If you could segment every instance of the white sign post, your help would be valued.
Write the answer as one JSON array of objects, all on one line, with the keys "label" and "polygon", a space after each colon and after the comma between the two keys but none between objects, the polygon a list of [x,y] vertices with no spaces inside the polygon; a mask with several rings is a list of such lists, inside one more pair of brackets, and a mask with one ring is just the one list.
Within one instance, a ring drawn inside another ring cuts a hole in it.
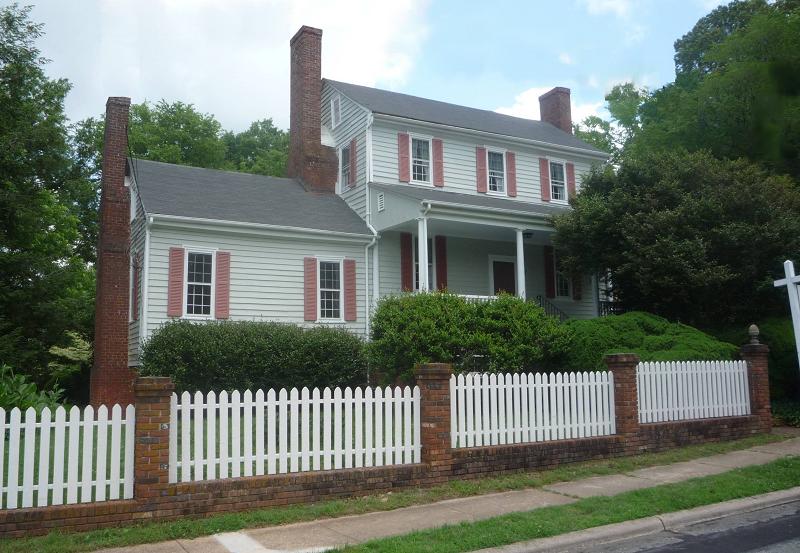
[{"label": "white sign post", "polygon": [[800,276],[796,276],[793,262],[789,260],[784,262],[785,278],[774,281],[774,287],[786,286],[788,291],[790,307],[791,310],[798,362],[800,363]]}]

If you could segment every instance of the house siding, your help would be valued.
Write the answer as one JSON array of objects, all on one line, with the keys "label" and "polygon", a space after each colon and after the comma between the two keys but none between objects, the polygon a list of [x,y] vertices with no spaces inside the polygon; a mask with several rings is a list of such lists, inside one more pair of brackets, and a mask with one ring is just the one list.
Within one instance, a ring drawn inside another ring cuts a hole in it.
[{"label": "house siding", "polygon": [[[138,295],[139,317],[137,321],[133,319],[131,310],[128,315],[128,366],[137,366],[139,363],[139,357],[141,346],[141,332],[143,308],[143,294],[144,272],[143,268],[144,264],[144,251],[146,231],[146,217],[142,204],[137,195],[136,210],[136,215],[134,219],[131,223],[131,250],[130,255],[133,260],[139,254],[141,257],[142,267],[139,272],[140,276],[140,282],[138,288]],[[129,285],[133,288],[134,284],[132,280]],[[133,278],[133,271],[131,270],[131,278]],[[130,309],[132,309],[133,303],[131,302]]]},{"label": "house siding", "polygon": [[[350,189],[347,183],[339,183],[337,189],[342,197],[355,212],[364,219],[366,210],[365,191],[364,185],[367,181],[367,162],[368,154],[367,149],[366,130],[368,119],[368,111],[345,96],[341,94],[326,82],[323,84],[321,124],[330,130],[337,149],[347,145],[354,137],[357,141],[356,184]],[[341,123],[334,129],[332,128],[330,103],[335,94],[340,94],[341,102]]]},{"label": "house siding", "polygon": [[593,162],[587,158],[558,154],[510,142],[505,142],[448,131],[442,131],[420,126],[391,124],[384,121],[376,120],[373,125],[372,135],[373,153],[373,173],[375,182],[403,185],[398,179],[398,163],[397,136],[399,132],[419,134],[443,139],[444,181],[444,190],[458,193],[477,194],[476,146],[512,151],[516,153],[517,196],[513,198],[503,196],[510,200],[524,202],[542,203],[541,196],[539,157],[547,157],[575,164],[577,187],[579,191],[582,177],[590,171]]},{"label": "house siding", "polygon": [[360,335],[365,333],[364,272],[364,243],[338,242],[314,239],[251,235],[209,230],[182,229],[155,225],[151,227],[150,246],[149,301],[147,323],[147,336],[171,319],[167,317],[168,256],[170,247],[201,248],[230,252],[230,320],[264,320],[313,326],[318,323],[304,322],[304,281],[303,258],[311,256],[356,259],[357,320],[344,323],[320,323],[344,327]]}]

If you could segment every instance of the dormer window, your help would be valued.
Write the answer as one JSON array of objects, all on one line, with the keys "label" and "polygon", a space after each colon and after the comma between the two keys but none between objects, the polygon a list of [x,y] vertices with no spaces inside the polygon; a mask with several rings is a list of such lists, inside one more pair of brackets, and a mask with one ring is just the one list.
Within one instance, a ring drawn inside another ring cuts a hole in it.
[{"label": "dormer window", "polygon": [[351,148],[349,144],[348,146],[341,147],[340,152],[340,186],[343,190],[350,182],[351,162],[350,164],[351,156]]},{"label": "dormer window", "polygon": [[487,151],[488,179],[488,191],[496,193],[505,193],[505,171],[504,154],[501,152],[491,151]]},{"label": "dormer window", "polygon": [[566,191],[565,168],[564,162],[550,161],[550,171],[551,195],[553,200],[565,202],[567,199]]},{"label": "dormer window", "polygon": [[412,181],[415,182],[430,184],[431,180],[431,140],[426,138],[420,138],[412,137],[411,142],[411,147]]},{"label": "dormer window", "polygon": [[335,95],[331,100],[331,128],[334,129],[338,126],[341,121],[341,99],[339,95]]}]

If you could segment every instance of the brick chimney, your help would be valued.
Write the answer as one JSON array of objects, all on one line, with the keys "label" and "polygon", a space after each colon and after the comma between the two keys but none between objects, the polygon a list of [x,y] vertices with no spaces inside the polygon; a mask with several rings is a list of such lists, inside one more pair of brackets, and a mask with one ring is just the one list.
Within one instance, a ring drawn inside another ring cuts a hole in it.
[{"label": "brick chimney", "polygon": [[130,251],[130,191],[125,185],[126,162],[128,150],[127,130],[129,115],[130,97],[109,97],[106,106],[104,143],[102,163],[101,196],[99,216],[99,235],[97,252],[94,360],[90,382],[90,402],[94,405],[119,403],[123,405],[133,402],[133,385],[134,371],[128,367],[128,342]]},{"label": "brick chimney", "polygon": [[556,87],[539,97],[540,109],[540,120],[550,123],[568,133],[572,134],[570,89],[563,87]]},{"label": "brick chimney", "polygon": [[321,98],[322,92],[321,69],[321,46],[322,30],[312,27],[302,26],[290,41],[291,53],[290,116],[290,147],[287,172],[289,177],[300,178],[309,189],[319,192],[335,192],[335,184],[337,179],[338,159],[334,149],[321,144]]}]

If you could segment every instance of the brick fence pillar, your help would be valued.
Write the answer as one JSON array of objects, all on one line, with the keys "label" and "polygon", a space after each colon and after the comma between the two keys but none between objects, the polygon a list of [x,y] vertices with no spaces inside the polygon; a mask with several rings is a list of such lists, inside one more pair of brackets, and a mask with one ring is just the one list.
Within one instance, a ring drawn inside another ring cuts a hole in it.
[{"label": "brick fence pillar", "polygon": [[170,406],[171,395],[175,386],[169,377],[139,377],[134,384],[136,416],[135,428],[134,475],[134,497],[140,505],[140,511],[148,512],[151,517],[161,497],[167,495],[169,468],[169,440]]},{"label": "brick fence pillar", "polygon": [[452,365],[443,363],[418,364],[415,368],[416,382],[420,389],[421,445],[421,459],[429,468],[429,481],[433,483],[446,481],[451,473],[453,460],[451,444],[450,380],[452,373]]},{"label": "brick fence pillar", "polygon": [[638,401],[636,368],[639,361],[638,355],[630,353],[618,353],[604,356],[604,361],[613,376],[614,382],[614,403],[616,426],[616,433],[626,437],[625,447],[635,450],[638,446],[637,440],[640,428],[639,421]]},{"label": "brick fence pillar", "polygon": [[756,325],[751,325],[749,331],[751,339],[749,343],[742,346],[740,350],[740,357],[748,363],[748,381],[750,394],[751,414],[759,418],[759,431],[769,433],[772,427],[768,367],[768,361],[769,347],[758,340],[759,330]]}]

